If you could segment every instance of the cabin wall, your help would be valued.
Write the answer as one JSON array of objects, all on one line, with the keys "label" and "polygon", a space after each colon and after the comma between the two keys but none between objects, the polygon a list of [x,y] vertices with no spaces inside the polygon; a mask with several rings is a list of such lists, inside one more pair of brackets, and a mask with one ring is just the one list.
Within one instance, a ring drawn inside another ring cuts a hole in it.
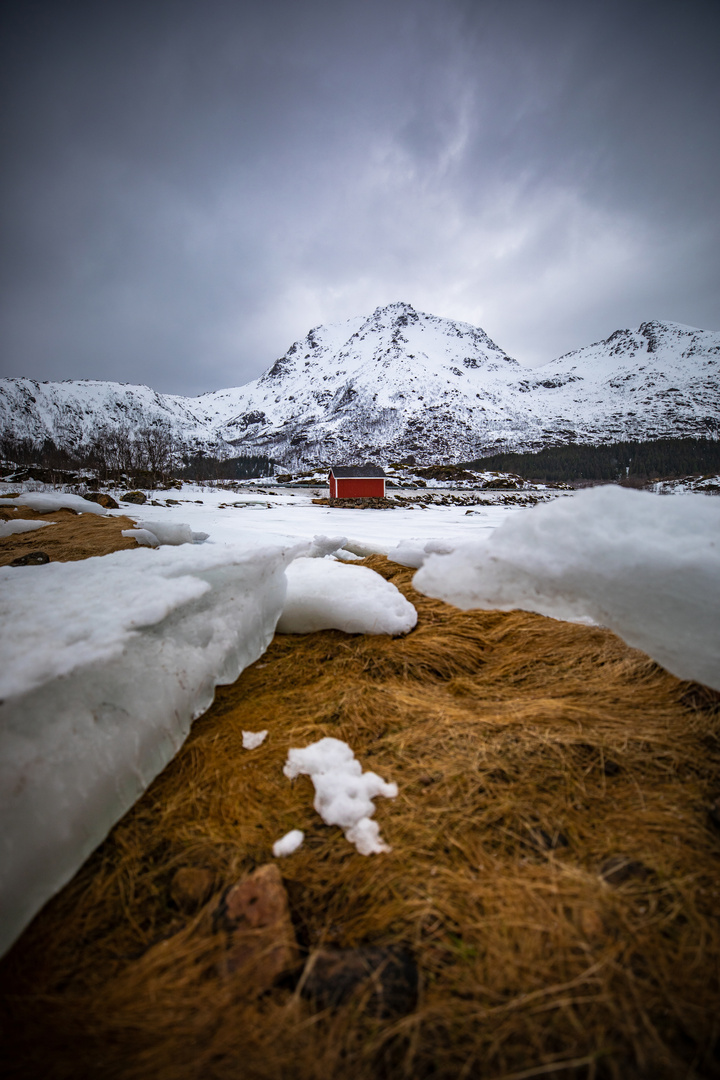
[{"label": "cabin wall", "polygon": [[385,497],[385,478],[337,478],[336,483],[337,494],[333,497],[331,485],[331,497],[344,498],[370,498]]}]

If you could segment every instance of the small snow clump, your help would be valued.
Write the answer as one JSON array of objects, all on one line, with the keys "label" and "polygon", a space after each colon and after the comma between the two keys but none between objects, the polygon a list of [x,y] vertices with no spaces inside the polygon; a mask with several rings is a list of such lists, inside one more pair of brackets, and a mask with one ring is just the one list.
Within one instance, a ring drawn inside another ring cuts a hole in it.
[{"label": "small snow clump", "polygon": [[372,801],[377,796],[396,797],[398,793],[397,784],[384,782],[376,773],[364,772],[348,744],[335,738],[326,737],[306,747],[290,749],[283,772],[288,778],[293,779],[300,775],[309,775],[315,788],[314,808],[328,825],[337,825],[342,828],[347,839],[355,845],[360,854],[366,855],[392,850],[381,840],[378,824],[371,819],[376,809]]},{"label": "small snow clump", "polygon": [[147,531],[153,534],[160,545],[177,546],[188,543],[198,543],[206,540],[209,534],[202,532],[194,532],[188,524],[162,521],[141,520],[137,522],[138,529]]},{"label": "small snow clump", "polygon": [[279,840],[274,843],[272,848],[273,856],[277,858],[287,856],[295,852],[302,844],[304,840],[304,832],[298,829],[294,829],[289,832]]},{"label": "small snow clump", "polygon": [[301,634],[327,629],[336,629],[349,633],[360,633],[397,635],[407,633],[417,624],[417,613],[414,607],[393,584],[371,569],[320,558],[298,558],[287,568],[288,590],[285,606],[277,628],[280,634]]},{"label": "small snow clump", "polygon": [[250,750],[255,749],[260,746],[265,739],[268,733],[267,729],[262,731],[256,732],[242,731],[242,740],[243,748]]}]

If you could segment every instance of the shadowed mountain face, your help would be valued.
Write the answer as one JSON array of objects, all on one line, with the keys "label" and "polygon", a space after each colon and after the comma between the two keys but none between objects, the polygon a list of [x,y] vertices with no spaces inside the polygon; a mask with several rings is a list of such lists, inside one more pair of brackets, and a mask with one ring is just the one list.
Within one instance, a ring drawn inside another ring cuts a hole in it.
[{"label": "shadowed mountain face", "polygon": [[163,421],[170,425],[179,444],[188,449],[207,448],[235,454],[265,454],[283,463],[342,461],[368,456],[391,459],[410,453],[429,463],[467,458],[499,450],[529,450],[568,440],[591,442],[710,435],[720,428],[720,334],[666,322],[647,322],[635,330],[618,330],[606,339],[532,370],[524,367],[495,344],[480,328],[418,312],[403,302],[377,309],[370,317],[312,329],[258,379],[242,387],[217,391],[195,398],[161,395],[146,387],[94,381],[39,383],[29,380],[0,380],[0,426],[6,433],[39,441],[50,435],[58,445],[81,445],[100,424],[137,427]]}]

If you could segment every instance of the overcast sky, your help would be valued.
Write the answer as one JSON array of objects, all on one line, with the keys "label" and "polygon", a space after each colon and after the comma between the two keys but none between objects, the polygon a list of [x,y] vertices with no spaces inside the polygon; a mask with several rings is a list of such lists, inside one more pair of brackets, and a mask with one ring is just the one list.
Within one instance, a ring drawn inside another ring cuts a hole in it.
[{"label": "overcast sky", "polygon": [[424,311],[481,325],[500,346],[526,364],[536,364],[653,317],[720,330],[720,2],[716,0],[284,0],[5,0],[1,63],[3,103],[2,374],[46,379],[99,378],[146,383],[161,391],[193,394],[249,381],[313,326],[371,312],[377,306],[401,299]]}]

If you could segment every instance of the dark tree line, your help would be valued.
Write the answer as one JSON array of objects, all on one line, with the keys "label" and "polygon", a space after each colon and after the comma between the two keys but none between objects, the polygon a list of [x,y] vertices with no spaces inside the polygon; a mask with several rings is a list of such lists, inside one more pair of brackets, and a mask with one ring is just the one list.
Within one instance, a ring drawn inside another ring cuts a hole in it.
[{"label": "dark tree line", "polygon": [[700,438],[660,439],[641,442],[621,442],[604,445],[589,445],[571,444],[547,448],[535,453],[505,453],[479,458],[461,464],[470,469],[514,472],[526,479],[545,481],[605,480],[616,481],[625,478],[649,479],[678,477],[694,474],[712,474],[720,472],[720,441]]}]

